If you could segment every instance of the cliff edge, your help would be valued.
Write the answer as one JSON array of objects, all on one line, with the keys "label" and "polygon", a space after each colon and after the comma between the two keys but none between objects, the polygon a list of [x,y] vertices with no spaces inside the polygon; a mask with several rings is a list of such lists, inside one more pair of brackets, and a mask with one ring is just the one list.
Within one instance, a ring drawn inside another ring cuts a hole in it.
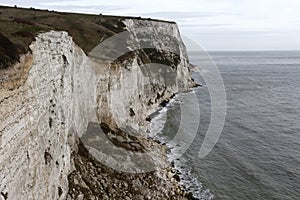
[{"label": "cliff edge", "polygon": [[[190,74],[186,50],[175,23],[156,20],[120,17],[71,14],[1,7],[0,11],[2,19],[0,23],[0,51],[1,64],[0,75],[0,190],[2,199],[151,199],[184,199],[188,196],[177,183],[172,170],[166,160],[163,146],[147,136],[147,131],[151,120],[148,116],[176,93],[188,90],[193,84]],[[103,46],[107,38],[119,37],[125,31],[125,36],[122,41],[110,42]],[[107,149],[103,147],[109,143],[114,144]]]}]

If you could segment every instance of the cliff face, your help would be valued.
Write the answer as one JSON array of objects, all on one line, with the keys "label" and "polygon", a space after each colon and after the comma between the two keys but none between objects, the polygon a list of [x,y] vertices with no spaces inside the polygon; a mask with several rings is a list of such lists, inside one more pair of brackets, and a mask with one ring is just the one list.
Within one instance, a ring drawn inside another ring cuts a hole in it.
[{"label": "cliff face", "polygon": [[[94,57],[96,51],[92,52],[91,56],[87,56],[82,49],[75,44],[67,32],[59,31],[52,31],[40,34],[36,38],[30,47],[32,54],[23,55],[19,64],[9,70],[1,71],[2,75],[0,93],[0,191],[3,199],[66,199],[69,188],[68,176],[74,169],[74,157],[70,154],[77,151],[78,139],[86,133],[90,123],[104,123],[113,128],[117,128],[124,131],[132,130],[139,135],[145,136],[148,123],[146,119],[157,107],[163,100],[170,98],[172,94],[188,89],[191,80],[188,68],[188,62],[185,49],[180,37],[176,24],[154,21],[128,19],[123,22],[133,39],[147,34],[137,30],[141,27],[149,26],[153,28],[152,38],[143,41],[157,48],[153,52],[136,52],[127,58],[115,63],[108,63]],[[167,67],[163,69],[145,65],[145,60],[152,61],[156,59],[161,60],[176,60],[176,65]],[[177,57],[167,51],[174,47],[178,50]],[[170,72],[173,76],[164,76]],[[172,41],[168,41],[170,37],[166,36],[172,36]],[[161,35],[162,31],[168,34]],[[173,47],[167,46],[172,43]]]}]

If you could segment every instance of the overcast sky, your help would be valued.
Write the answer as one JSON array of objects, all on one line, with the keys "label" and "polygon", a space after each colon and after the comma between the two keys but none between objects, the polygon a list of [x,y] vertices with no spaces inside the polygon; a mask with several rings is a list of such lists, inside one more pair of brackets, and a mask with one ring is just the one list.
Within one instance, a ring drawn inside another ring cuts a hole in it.
[{"label": "overcast sky", "polygon": [[24,7],[31,7],[55,10],[90,13],[99,13],[117,15],[130,15],[165,19],[175,21],[179,24],[182,35],[186,36],[201,45],[204,49],[211,50],[300,50],[300,0],[184,0],[115,0],[65,0],[1,0],[1,5],[16,5]]}]

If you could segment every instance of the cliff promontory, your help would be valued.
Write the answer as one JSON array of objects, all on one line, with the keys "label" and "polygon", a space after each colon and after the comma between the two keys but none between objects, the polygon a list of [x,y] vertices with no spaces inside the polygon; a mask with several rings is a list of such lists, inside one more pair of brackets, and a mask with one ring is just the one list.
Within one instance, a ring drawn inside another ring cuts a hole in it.
[{"label": "cliff promontory", "polygon": [[185,47],[181,39],[177,25],[173,22],[127,17],[62,13],[37,10],[0,7],[0,114],[0,199],[154,199],[184,199],[188,196],[177,183],[164,155],[165,147],[148,137],[147,132],[152,120],[148,116],[156,110],[161,103],[165,103],[174,94],[186,90],[193,85],[189,70],[189,64]]}]

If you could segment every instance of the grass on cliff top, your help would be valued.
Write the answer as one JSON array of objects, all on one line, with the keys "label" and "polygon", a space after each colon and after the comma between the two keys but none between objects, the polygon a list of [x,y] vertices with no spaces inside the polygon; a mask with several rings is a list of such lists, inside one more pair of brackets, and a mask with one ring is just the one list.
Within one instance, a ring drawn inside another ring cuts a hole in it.
[{"label": "grass on cliff top", "polygon": [[33,8],[29,9],[8,7],[0,6],[0,69],[7,67],[18,61],[20,55],[29,52],[29,46],[32,42],[38,33],[45,32],[50,30],[65,31],[70,34],[77,45],[78,45],[87,53],[89,52],[102,41],[111,36],[120,32],[124,31],[124,25],[121,20],[128,18],[138,19],[142,19],[138,17],[125,17],[98,15],[94,15],[73,13],[69,13],[35,9]]}]

